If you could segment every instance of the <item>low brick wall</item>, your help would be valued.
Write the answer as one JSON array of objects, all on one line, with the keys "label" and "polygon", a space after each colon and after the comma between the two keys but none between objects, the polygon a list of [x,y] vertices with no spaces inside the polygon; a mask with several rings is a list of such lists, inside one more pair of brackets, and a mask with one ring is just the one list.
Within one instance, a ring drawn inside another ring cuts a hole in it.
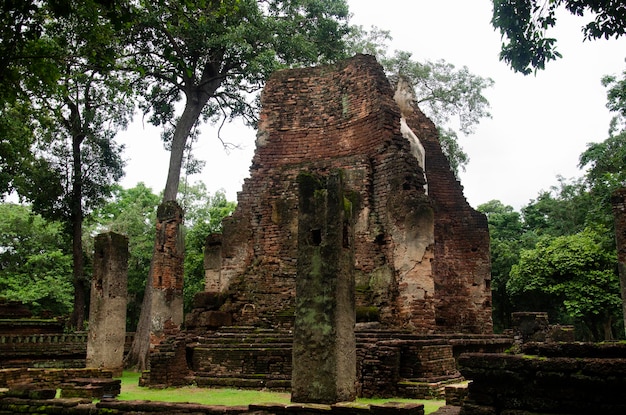
[{"label": "low brick wall", "polygon": [[32,389],[54,388],[55,389],[59,388],[70,379],[79,378],[112,378],[112,372],[107,370],[92,368],[70,369],[45,369],[23,368],[12,368],[10,369],[0,369],[0,388],[14,388],[23,385],[28,385]]},{"label": "low brick wall", "polygon": [[[29,334],[6,334],[0,335],[0,368],[81,368],[85,367],[88,332],[79,333]],[[127,333],[125,341],[125,353],[129,349],[134,333]]]},{"label": "low brick wall", "polygon": [[[624,396],[626,385],[626,345],[618,345],[614,347],[572,344],[568,345],[561,344],[548,347],[536,345],[536,349],[543,351],[542,355],[481,354],[477,353],[464,354],[459,357],[459,368],[464,377],[471,381],[468,387],[468,397],[463,406],[463,414],[468,415],[510,413],[534,414],[539,413],[562,414],[626,414],[626,403]],[[606,357],[597,357],[598,354]],[[558,350],[561,354],[557,357]]]},{"label": "low brick wall", "polygon": [[138,415],[158,413],[176,414],[213,415],[340,415],[424,415],[424,408],[422,404],[400,403],[391,403],[379,405],[362,405],[349,403],[332,405],[294,404],[286,405],[276,404],[241,406],[215,406],[187,403],[169,403],[161,402],[104,400],[96,404],[86,399],[28,399],[0,396],[0,413],[35,413],[42,414],[97,415]]}]

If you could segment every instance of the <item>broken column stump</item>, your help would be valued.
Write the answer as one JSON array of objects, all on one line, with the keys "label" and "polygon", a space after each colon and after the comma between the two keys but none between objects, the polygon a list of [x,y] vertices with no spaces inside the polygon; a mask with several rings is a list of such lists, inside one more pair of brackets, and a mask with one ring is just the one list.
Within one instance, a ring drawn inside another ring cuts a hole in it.
[{"label": "broken column stump", "polygon": [[341,172],[335,171],[326,178],[319,178],[309,173],[301,173],[298,178],[299,193],[298,241],[295,318],[293,336],[292,402],[327,404],[355,400],[356,363],[355,320],[355,287],[353,269],[353,253],[351,217],[352,204],[344,196]]},{"label": "broken column stump", "polygon": [[126,328],[128,242],[128,237],[112,232],[96,235],[94,246],[94,270],[91,289],[89,323],[86,362],[87,367],[100,368],[111,370],[115,376],[121,376],[123,367],[123,358]]},{"label": "broken column stump", "polygon": [[184,250],[184,238],[182,230],[183,218],[183,209],[174,201],[167,201],[158,206],[157,213],[156,238],[155,247],[151,268],[152,287],[151,318],[151,344],[155,345],[160,343],[164,338],[179,331],[183,321],[183,292]]}]

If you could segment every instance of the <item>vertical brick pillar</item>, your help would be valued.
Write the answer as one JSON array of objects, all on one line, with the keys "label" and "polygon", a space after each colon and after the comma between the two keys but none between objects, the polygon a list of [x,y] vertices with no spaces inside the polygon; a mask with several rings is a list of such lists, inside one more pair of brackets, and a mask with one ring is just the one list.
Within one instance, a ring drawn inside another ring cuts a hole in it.
[{"label": "vertical brick pillar", "polygon": [[158,344],[168,335],[176,333],[180,328],[183,321],[183,286],[184,256],[184,238],[182,230],[183,216],[183,209],[174,201],[168,201],[158,206],[157,212],[156,240],[151,269],[152,284],[151,335],[151,344]]},{"label": "vertical brick pillar", "polygon": [[110,232],[97,235],[95,239],[94,256],[94,270],[91,288],[88,341],[86,362],[88,367],[112,370],[115,376],[120,376],[123,368],[123,357],[126,329],[128,237],[116,233]]},{"label": "vertical brick pillar", "polygon": [[351,203],[344,197],[341,172],[333,172],[325,179],[319,179],[310,174],[302,173],[298,176],[299,194],[298,237],[295,316],[293,343],[292,402],[329,403],[355,400],[356,391],[356,346],[354,330],[355,322],[355,288],[353,268],[353,231],[351,223]]},{"label": "vertical brick pillar", "polygon": [[614,192],[611,199],[614,218],[615,233],[618,262],[618,267],[621,291],[624,325],[626,328],[626,188],[621,188]]}]

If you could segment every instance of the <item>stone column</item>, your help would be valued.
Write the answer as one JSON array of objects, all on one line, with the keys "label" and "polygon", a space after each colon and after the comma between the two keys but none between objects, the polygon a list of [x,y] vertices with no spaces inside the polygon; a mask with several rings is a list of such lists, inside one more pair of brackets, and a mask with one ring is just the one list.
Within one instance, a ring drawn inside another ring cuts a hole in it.
[{"label": "stone column", "polygon": [[621,291],[624,325],[626,328],[626,188],[621,188],[614,192],[611,199],[614,218],[614,222],[618,263],[619,276]]},{"label": "stone column", "polygon": [[89,323],[86,364],[87,367],[108,369],[113,371],[115,376],[121,376],[123,367],[123,358],[126,329],[128,246],[128,237],[116,233],[110,232],[97,235],[95,239],[94,250],[94,270],[91,288]]},{"label": "stone column", "polygon": [[166,336],[178,332],[183,322],[183,302],[184,236],[182,231],[183,215],[183,209],[174,201],[168,201],[158,206],[157,212],[156,239],[155,249],[151,266],[152,289],[151,322],[151,344],[159,344]]},{"label": "stone column", "polygon": [[298,176],[299,190],[298,244],[295,317],[293,343],[292,402],[331,403],[355,400],[356,365],[355,324],[355,292],[353,266],[353,232],[351,216],[352,204],[344,197],[341,172],[332,172],[327,179],[319,179],[311,174],[303,173]]}]

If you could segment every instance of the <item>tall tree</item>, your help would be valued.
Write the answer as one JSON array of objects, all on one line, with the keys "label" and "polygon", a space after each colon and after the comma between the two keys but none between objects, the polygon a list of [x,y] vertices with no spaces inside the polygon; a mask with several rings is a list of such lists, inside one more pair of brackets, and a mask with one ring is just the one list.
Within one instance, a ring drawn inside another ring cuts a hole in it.
[{"label": "tall tree", "polygon": [[21,94],[28,99],[32,109],[31,116],[36,122],[35,137],[37,141],[34,161],[29,171],[19,179],[18,193],[32,202],[33,209],[48,218],[60,219],[66,224],[72,237],[73,277],[75,292],[74,309],[70,324],[79,330],[83,328],[89,280],[85,276],[82,243],[82,230],[84,217],[94,207],[101,203],[110,190],[111,183],[117,181],[123,174],[120,147],[112,140],[118,128],[124,127],[134,108],[125,77],[110,75],[116,52],[115,34],[110,21],[103,17],[107,12],[96,2],[87,0],[74,3],[65,17],[46,20],[40,40],[52,44],[55,52],[52,58],[56,63],[56,83],[42,86],[28,78],[21,87]]},{"label": "tall tree", "polygon": [[37,85],[38,89],[54,86],[58,78],[57,61],[58,52],[55,44],[43,36],[45,20],[56,16],[57,9],[49,10],[46,2],[26,1],[5,1],[0,4],[0,55],[2,59],[0,63],[0,134],[3,138],[0,142],[0,195],[5,196],[16,189],[16,178],[24,175],[32,160],[31,146],[34,142],[33,130],[37,127],[32,118],[33,109],[29,100],[24,94],[24,89],[29,85]]},{"label": "tall tree", "polygon": [[[143,108],[146,113],[150,113],[150,122],[164,127],[163,138],[170,151],[170,162],[163,197],[164,202],[176,200],[185,151],[191,134],[201,121],[228,119],[241,116],[252,125],[256,119],[256,100],[249,101],[251,94],[260,89],[267,77],[274,71],[282,67],[331,61],[344,56],[343,38],[347,31],[348,8],[344,0],[184,0],[140,0],[133,14],[136,18],[132,35],[132,53],[128,55],[127,65],[152,83],[145,97]],[[127,365],[144,369],[149,349],[151,294],[151,278],[148,278],[142,313],[132,349],[127,358]]]},{"label": "tall tree", "polygon": [[557,19],[557,9],[562,6],[570,13],[578,16],[591,15],[592,19],[583,28],[584,40],[590,40],[623,36],[626,32],[626,6],[622,1],[572,0],[493,0],[493,11],[492,24],[495,29],[499,30],[504,40],[500,54],[500,59],[506,62],[514,71],[529,74],[534,70],[543,70],[547,62],[562,57],[556,47],[556,39],[547,36],[547,30],[555,26]]},{"label": "tall tree", "polygon": [[[165,201],[176,199],[185,148],[191,132],[200,120],[214,120],[241,116],[252,125],[256,121],[255,102],[249,102],[249,94],[260,89],[268,76],[280,67],[324,62],[343,56],[344,50],[342,38],[347,31],[348,8],[344,0],[273,0],[260,2],[255,0],[196,0],[190,1],[162,0],[158,1],[140,1],[133,36],[134,49],[129,65],[139,71],[141,75],[154,82],[145,97],[144,110],[151,114],[150,122],[164,127],[163,137],[171,152],[168,176],[163,197]],[[182,99],[184,104],[178,107],[174,104]],[[177,116],[177,108],[182,108],[182,112]]]}]

